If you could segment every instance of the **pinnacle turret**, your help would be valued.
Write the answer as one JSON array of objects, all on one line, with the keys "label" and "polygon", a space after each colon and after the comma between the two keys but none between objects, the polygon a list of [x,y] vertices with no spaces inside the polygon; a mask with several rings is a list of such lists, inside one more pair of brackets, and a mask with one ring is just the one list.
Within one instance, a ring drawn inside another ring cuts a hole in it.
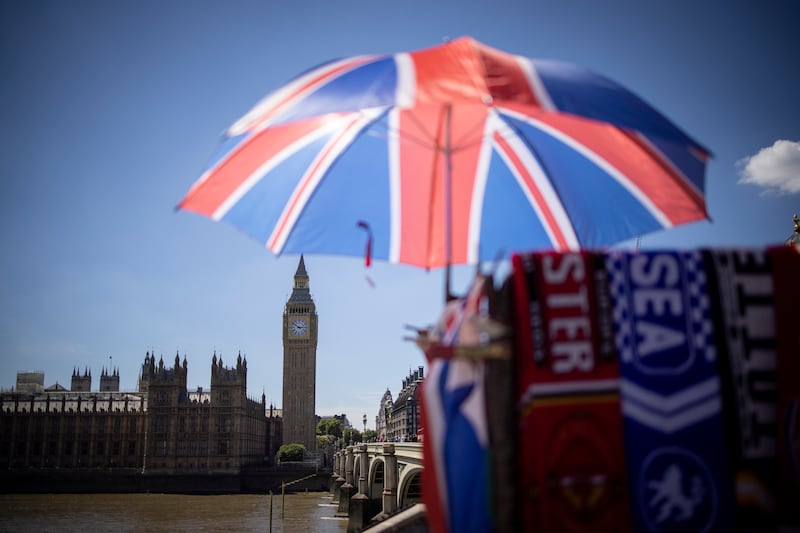
[{"label": "pinnacle turret", "polygon": [[302,253],[300,259],[295,275],[295,277],[301,276],[302,277],[308,277],[308,276],[304,262],[304,257]]},{"label": "pinnacle turret", "polygon": [[309,277],[305,266],[303,254],[301,255],[297,269],[294,278],[294,284],[292,293],[289,299],[289,303],[312,303],[313,301],[311,297],[309,283]]}]

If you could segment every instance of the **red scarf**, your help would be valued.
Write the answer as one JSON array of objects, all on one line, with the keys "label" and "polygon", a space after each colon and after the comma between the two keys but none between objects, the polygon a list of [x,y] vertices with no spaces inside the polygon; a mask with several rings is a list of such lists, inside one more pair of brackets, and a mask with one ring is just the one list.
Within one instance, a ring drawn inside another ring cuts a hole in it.
[{"label": "red scarf", "polygon": [[515,304],[517,395],[519,415],[518,440],[520,503],[520,521],[524,531],[627,531],[631,530],[623,447],[622,420],[619,401],[618,362],[613,356],[613,335],[602,256],[584,253],[516,255],[513,259],[513,281]]}]

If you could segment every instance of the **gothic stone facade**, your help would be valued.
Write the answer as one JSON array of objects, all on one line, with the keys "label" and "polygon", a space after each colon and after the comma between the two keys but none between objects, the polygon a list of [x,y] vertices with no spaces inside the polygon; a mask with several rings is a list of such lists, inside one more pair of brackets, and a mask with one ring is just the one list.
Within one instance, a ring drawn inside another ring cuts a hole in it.
[{"label": "gothic stone facade", "polygon": [[90,469],[119,468],[162,473],[193,473],[238,472],[241,466],[264,463],[266,458],[273,456],[280,439],[280,419],[267,417],[264,395],[260,402],[246,398],[247,363],[239,356],[234,368],[225,368],[221,358],[212,357],[211,390],[186,391],[187,362],[176,355],[174,366],[170,369],[148,352],[143,363],[138,392],[118,392],[118,373],[102,374],[112,378],[97,392],[90,392],[90,372],[73,373],[73,390],[53,387],[37,393],[0,392],[0,468],[86,468]]},{"label": "gothic stone facade", "polygon": [[376,418],[376,426],[379,439],[389,441],[414,441],[418,439],[422,424],[421,413],[421,406],[419,397],[423,376],[423,367],[419,366],[417,370],[410,372],[409,376],[402,381],[402,386],[396,400],[392,401],[391,392],[387,389],[382,399],[382,405]]}]

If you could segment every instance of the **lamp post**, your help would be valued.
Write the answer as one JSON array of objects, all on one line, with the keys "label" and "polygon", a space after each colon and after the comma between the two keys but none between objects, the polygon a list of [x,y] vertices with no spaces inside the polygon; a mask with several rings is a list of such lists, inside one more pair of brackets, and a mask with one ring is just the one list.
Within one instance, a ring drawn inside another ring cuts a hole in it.
[{"label": "lamp post", "polygon": [[411,396],[408,396],[406,402],[406,432],[405,441],[412,441],[412,436],[415,432],[414,428],[413,403]]},{"label": "lamp post", "polygon": [[366,432],[367,416],[365,412],[362,419],[363,421],[364,432]]}]

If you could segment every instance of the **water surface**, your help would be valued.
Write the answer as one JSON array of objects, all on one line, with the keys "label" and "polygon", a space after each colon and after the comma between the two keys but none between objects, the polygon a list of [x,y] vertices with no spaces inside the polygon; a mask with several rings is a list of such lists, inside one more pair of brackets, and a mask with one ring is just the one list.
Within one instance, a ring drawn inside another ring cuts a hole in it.
[{"label": "water surface", "polygon": [[[235,495],[201,496],[162,494],[22,494],[0,495],[0,531],[53,531],[94,533],[103,532],[180,531],[204,532],[235,531],[270,531],[270,495]],[[347,520],[335,517],[336,507],[331,502],[331,494],[312,492],[286,495],[283,505],[280,493],[272,497],[272,532],[309,532],[337,533],[346,531]]]}]

